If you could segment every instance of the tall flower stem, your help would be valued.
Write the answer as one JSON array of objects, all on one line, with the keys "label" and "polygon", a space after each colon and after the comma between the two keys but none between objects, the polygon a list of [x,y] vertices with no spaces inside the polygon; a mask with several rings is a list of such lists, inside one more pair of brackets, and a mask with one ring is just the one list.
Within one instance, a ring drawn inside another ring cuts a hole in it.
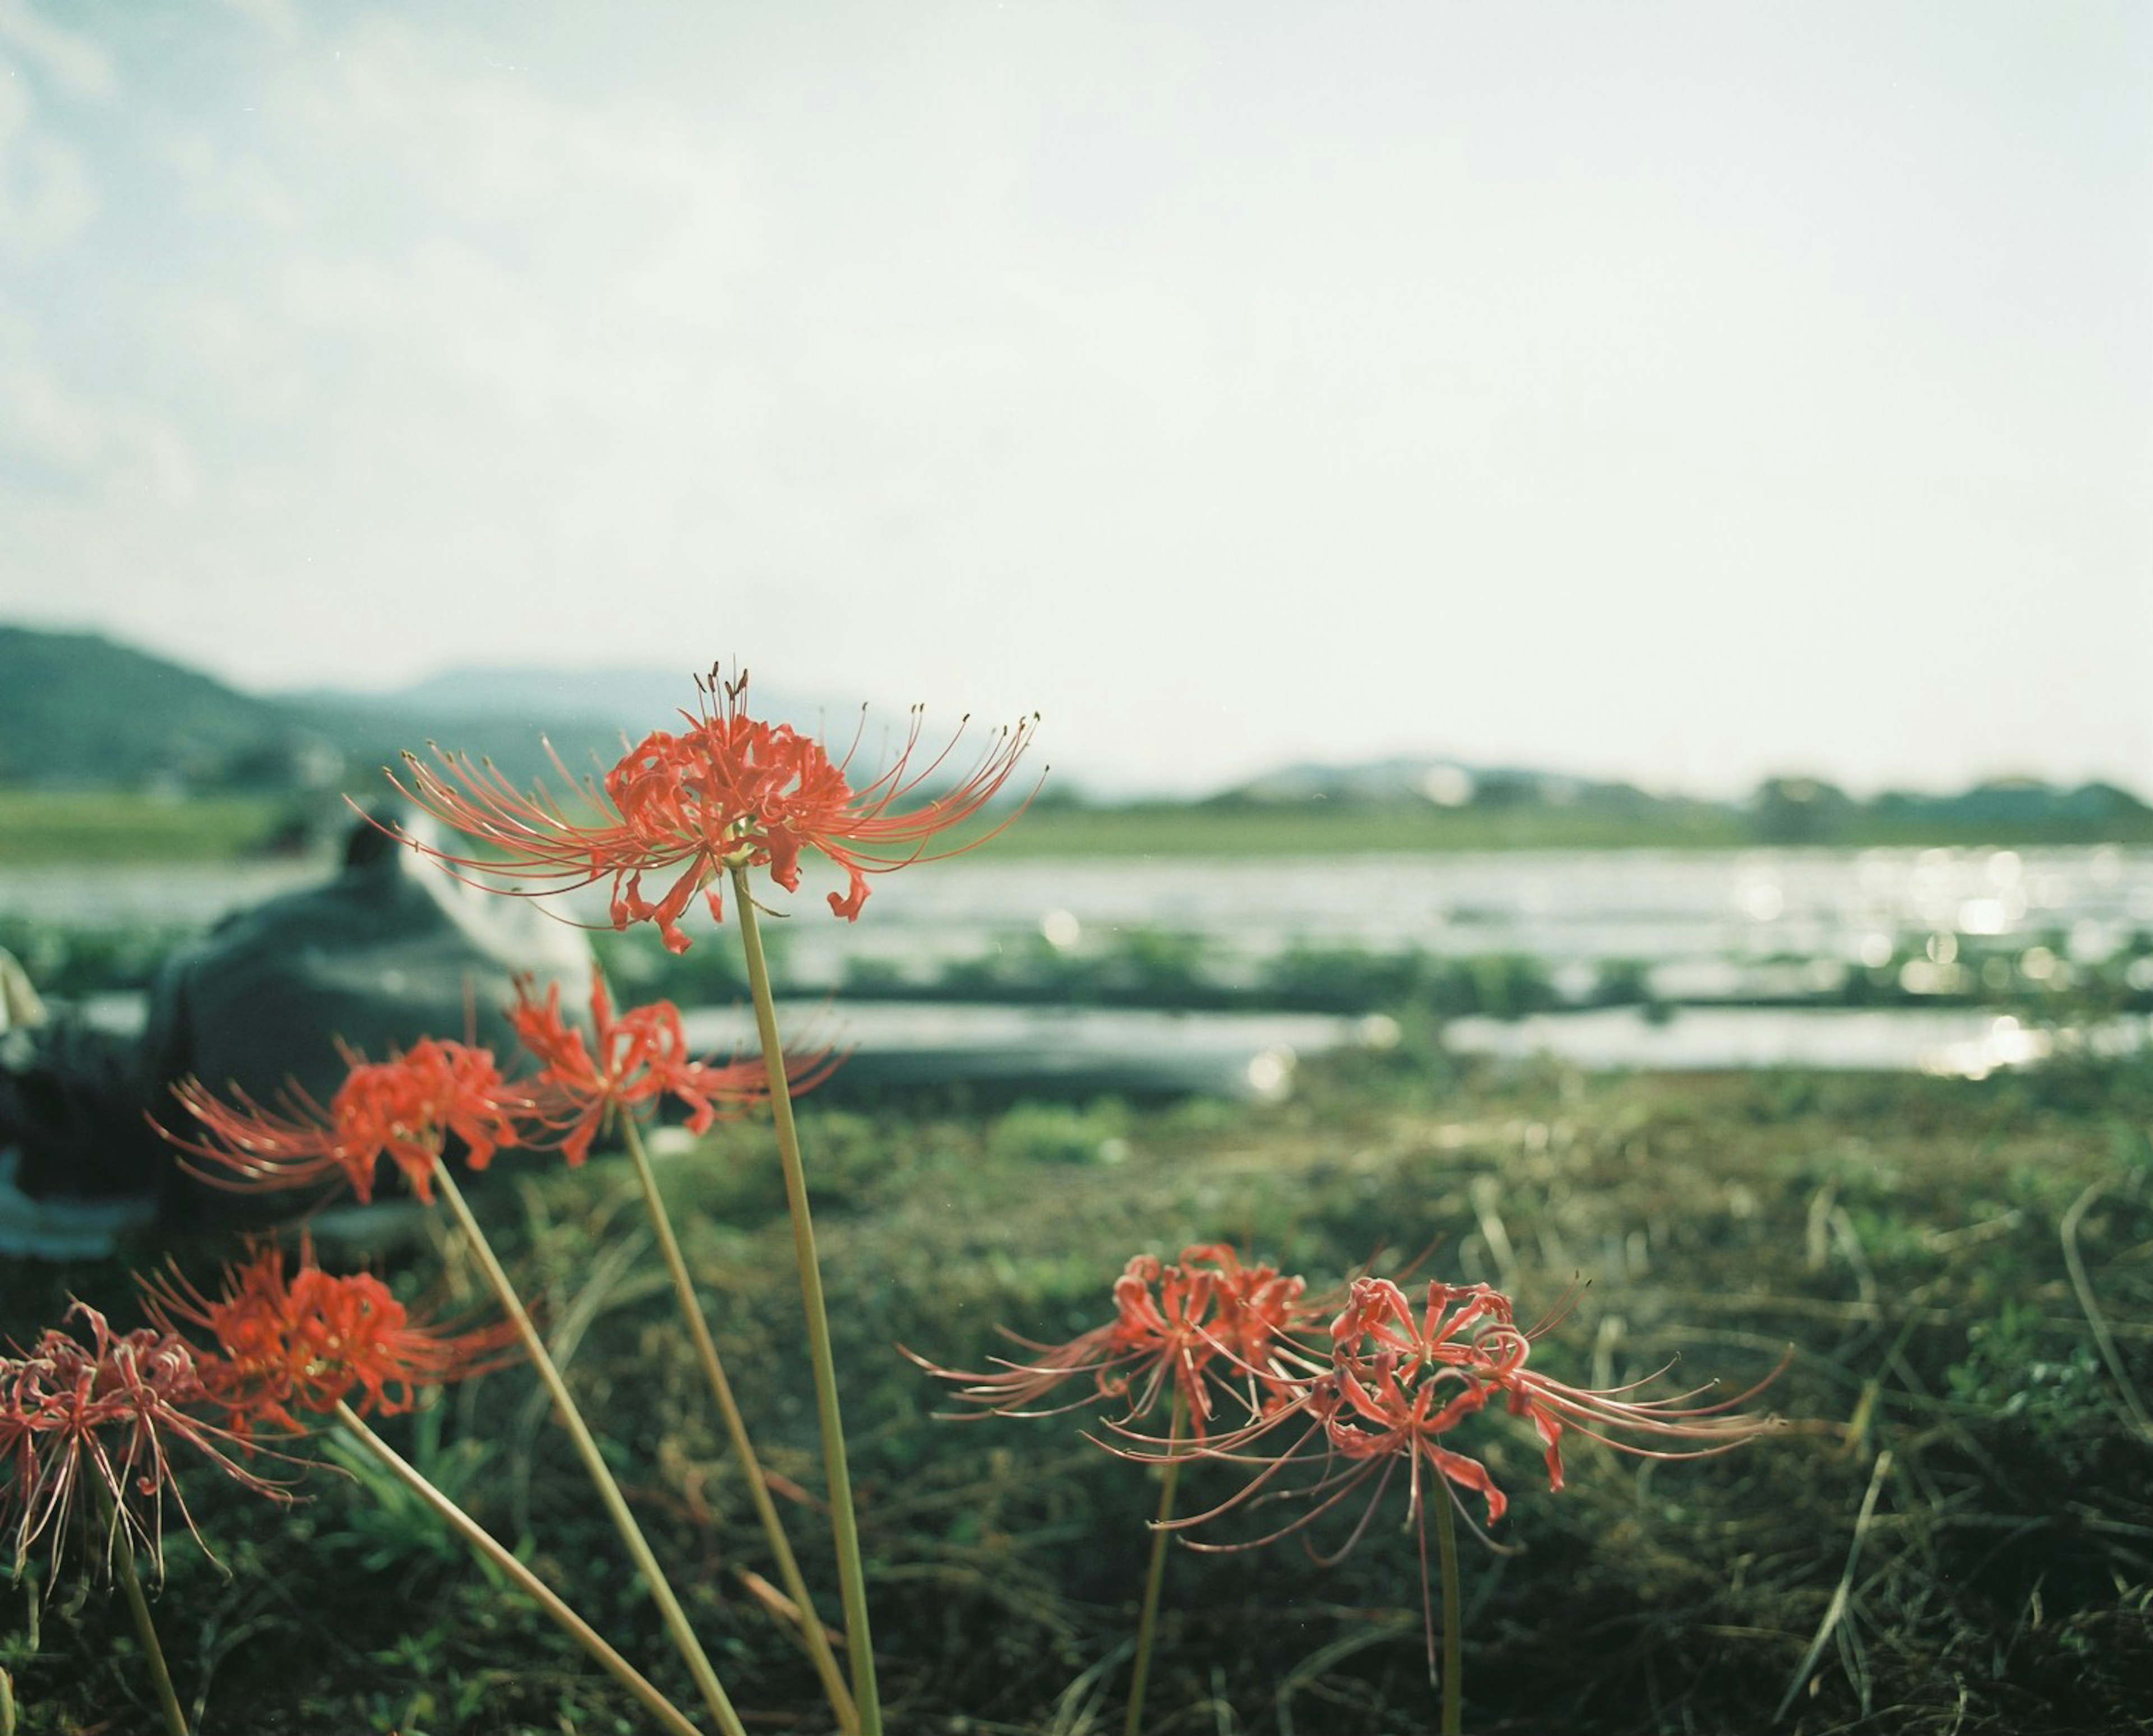
[{"label": "tall flower stem", "polygon": [[1177,1385],[1174,1395],[1167,1451],[1162,1469],[1162,1488],[1157,1515],[1153,1526],[1153,1538],[1146,1584],[1141,1607],[1123,1736],[1139,1736],[1169,1539],[1166,1527],[1173,1515],[1181,1459],[1174,1454],[1182,1439],[1187,1413],[1186,1400]]},{"label": "tall flower stem", "polygon": [[765,955],[745,863],[730,868],[757,1027],[770,1084],[770,1098],[792,1228],[815,1389],[860,1736],[881,1736],[882,1726],[861,1557],[828,1326],[799,1144]]},{"label": "tall flower stem", "polygon": [[504,1573],[638,1700],[668,1730],[678,1736],[702,1736],[697,1726],[512,1552],[385,1443],[345,1403],[339,1401],[334,1411],[338,1421],[393,1474],[453,1529],[477,1553]]},{"label": "tall flower stem", "polygon": [[505,1315],[515,1323],[530,1360],[552,1400],[557,1415],[576,1446],[593,1483],[659,1607],[668,1632],[692,1673],[705,1703],[725,1736],[746,1736],[744,1727],[613,1476],[542,1338],[445,1163],[436,1158],[433,1173]]},{"label": "tall flower stem", "polygon": [[118,1541],[119,1574],[140,1642],[149,1662],[165,1724],[171,1736],[189,1736],[188,1724],[175,1688],[140,1581],[130,1540],[123,1535]]},{"label": "tall flower stem", "polygon": [[1437,1530],[1442,1604],[1441,1736],[1462,1736],[1462,1612],[1453,1499],[1447,1487],[1438,1489]]},{"label": "tall flower stem", "polygon": [[821,1621],[814,1609],[695,1291],[649,1157],[634,1116],[623,1113],[621,1123],[627,1148],[642,1188],[656,1240],[672,1278],[678,1301],[788,1595],[797,1613],[801,1635],[843,1732],[858,1730],[858,1713]]}]

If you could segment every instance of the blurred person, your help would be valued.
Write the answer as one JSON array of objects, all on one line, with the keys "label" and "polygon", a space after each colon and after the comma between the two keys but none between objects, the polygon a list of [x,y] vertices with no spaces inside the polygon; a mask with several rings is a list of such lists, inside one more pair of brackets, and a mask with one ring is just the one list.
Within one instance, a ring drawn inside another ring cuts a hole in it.
[{"label": "blurred person", "polygon": [[[593,959],[586,934],[516,899],[488,895],[455,878],[384,831],[385,811],[358,822],[349,835],[342,871],[332,880],[233,914],[165,961],[151,987],[147,1021],[138,1037],[120,1036],[71,1015],[49,1016],[12,960],[0,968],[0,1254],[66,1260],[110,1253],[123,1234],[155,1223],[194,1227],[305,1209],[306,1195],[242,1199],[191,1178],[151,1121],[187,1136],[193,1125],[171,1094],[172,1082],[191,1075],[226,1101],[240,1092],[271,1107],[294,1086],[325,1106],[348,1072],[345,1048],[376,1061],[429,1035],[491,1046],[511,1072],[518,1048],[506,1013],[520,976],[561,984],[564,1007],[584,1005]],[[425,842],[434,822],[399,811],[393,824]]]}]

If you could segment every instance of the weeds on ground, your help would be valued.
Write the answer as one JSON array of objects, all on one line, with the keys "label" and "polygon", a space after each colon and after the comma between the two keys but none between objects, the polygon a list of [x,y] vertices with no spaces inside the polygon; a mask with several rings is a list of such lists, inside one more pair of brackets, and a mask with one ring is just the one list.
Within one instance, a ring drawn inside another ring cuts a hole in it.
[{"label": "weeds on ground", "polygon": [[[1111,1270],[1099,1250],[1147,1244],[1163,1255],[1219,1229],[1306,1270],[1343,1273],[1379,1237],[1402,1260],[1435,1235],[1463,1275],[1496,1280],[1498,1225],[1520,1291],[1588,1279],[1580,1306],[1545,1347],[1560,1372],[1599,1384],[1659,1366],[1761,1366],[1798,1341],[1777,1408],[1801,1425],[1768,1452],[1662,1473],[1580,1452],[1567,1491],[1504,1522],[1516,1555],[1463,1558],[1473,1728],[2066,1731],[2137,1728],[2153,1634],[2149,1459],[2118,1407],[2007,1409],[2013,1357],[2069,1365],[2089,1341],[2059,1235],[2063,1214],[2090,1181],[2128,1174],[2115,1121],[2021,1082],[1819,1077],[1797,1102],[1770,1079],[1582,1077],[1553,1067],[1455,1070],[1414,1048],[1306,1067],[1296,1098],[1271,1107],[1195,1103],[1122,1112],[1127,1157],[1112,1164],[996,1152],[992,1117],[802,1108],[810,1149],[881,1152],[821,1222],[889,1708],[911,1728],[1110,1728],[1119,1709],[1098,1667],[1124,1671],[1158,1487],[1051,1422],[934,1423],[938,1400],[892,1346],[929,1341],[953,1364],[994,1355],[995,1321],[1051,1340],[1094,1323]],[[318,1474],[274,1522],[212,1488],[198,1512],[231,1576],[175,1541],[159,1620],[201,1634],[178,1667],[212,1658],[206,1706],[225,1729],[609,1730],[634,1727],[611,1684],[542,1618],[418,1540],[376,1568],[364,1491]],[[617,1438],[634,1501],[754,1705],[799,1716],[815,1703],[814,1677],[733,1576],[757,1534],[663,1289],[603,1259],[641,1205],[626,1161],[599,1157],[578,1172],[505,1171],[472,1200],[524,1289],[580,1328],[563,1367]],[[1408,1564],[1384,1536],[1330,1571],[1292,1548],[1239,1559],[1175,1553],[1149,1698],[1155,1728],[1416,1730],[1428,1716],[1419,1611]],[[773,1478],[812,1488],[812,1415],[792,1393],[789,1234],[756,1128],[730,1124],[659,1160],[687,1250]],[[428,1427],[494,1452],[470,1506],[664,1686],[687,1695],[556,1430],[525,1426],[527,1381],[496,1373],[446,1393]],[[82,1729],[143,1703],[112,1601],[76,1591],[35,1605],[23,1587],[4,1627],[25,1730]],[[2078,1225],[2082,1263],[2141,1392],[2153,1352],[2145,1259],[2153,1214],[2140,1184],[2104,1197]],[[1854,1148],[1879,1153],[1898,1252],[1835,1235],[1819,1194],[1845,1183]],[[1784,1718],[1770,1723],[1833,1603],[1881,1449],[1891,1451],[1843,1610]],[[400,1296],[420,1306],[450,1248],[421,1243],[380,1262]],[[10,1330],[49,1317],[59,1286],[28,1266],[7,1275]],[[455,1684],[492,1667],[510,1674],[468,1719],[444,1714]],[[1537,1459],[1528,1437],[1490,1468],[1529,1482]],[[409,1457],[421,1454],[415,1418],[380,1425]],[[84,1294],[123,1287],[109,1266],[69,1275]],[[1229,1494],[1189,1468],[1188,1502]]]}]

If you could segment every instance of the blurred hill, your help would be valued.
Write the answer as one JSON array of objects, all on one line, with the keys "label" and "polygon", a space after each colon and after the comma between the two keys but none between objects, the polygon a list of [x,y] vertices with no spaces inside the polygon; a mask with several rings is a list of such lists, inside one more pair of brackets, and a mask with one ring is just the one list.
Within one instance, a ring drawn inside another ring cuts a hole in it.
[{"label": "blurred hill", "polygon": [[[90,634],[53,633],[0,625],[0,785],[48,789],[133,789],[171,793],[324,790],[362,781],[408,750],[423,751],[430,741],[496,763],[512,777],[533,777],[549,769],[541,736],[548,736],[569,766],[580,771],[598,754],[617,757],[622,726],[606,709],[579,712],[547,703],[544,687],[535,685],[522,705],[505,689],[498,697],[457,704],[457,677],[386,699],[326,693],[274,697],[240,692],[200,673]],[[693,690],[684,678],[674,681],[674,695]]]},{"label": "blurred hill", "polygon": [[168,775],[223,779],[262,752],[288,742],[296,752],[302,733],[277,704],[238,694],[206,676],[89,634],[48,633],[0,625],[0,782],[33,786],[145,785]]},{"label": "blurred hill", "polygon": [[[431,719],[456,723],[545,720],[545,731],[557,738],[563,734],[556,720],[572,720],[578,731],[601,730],[609,760],[617,754],[620,737],[636,740],[651,730],[676,726],[681,713],[693,711],[698,700],[693,675],[681,666],[654,664],[573,669],[532,665],[453,668],[386,693],[320,690],[287,695],[287,702],[348,716],[353,715]],[[833,714],[848,731],[856,714],[768,688],[758,680],[751,687],[755,714],[829,735]]]}]

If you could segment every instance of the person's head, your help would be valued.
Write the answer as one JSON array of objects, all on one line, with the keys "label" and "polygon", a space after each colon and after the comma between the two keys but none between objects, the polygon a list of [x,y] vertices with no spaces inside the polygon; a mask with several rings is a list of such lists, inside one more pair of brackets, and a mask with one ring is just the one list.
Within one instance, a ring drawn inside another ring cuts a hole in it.
[{"label": "person's head", "polygon": [[414,841],[422,847],[439,843],[442,830],[430,815],[393,798],[374,803],[355,820],[346,842],[344,862],[346,870],[369,868],[392,858],[396,850]]}]

